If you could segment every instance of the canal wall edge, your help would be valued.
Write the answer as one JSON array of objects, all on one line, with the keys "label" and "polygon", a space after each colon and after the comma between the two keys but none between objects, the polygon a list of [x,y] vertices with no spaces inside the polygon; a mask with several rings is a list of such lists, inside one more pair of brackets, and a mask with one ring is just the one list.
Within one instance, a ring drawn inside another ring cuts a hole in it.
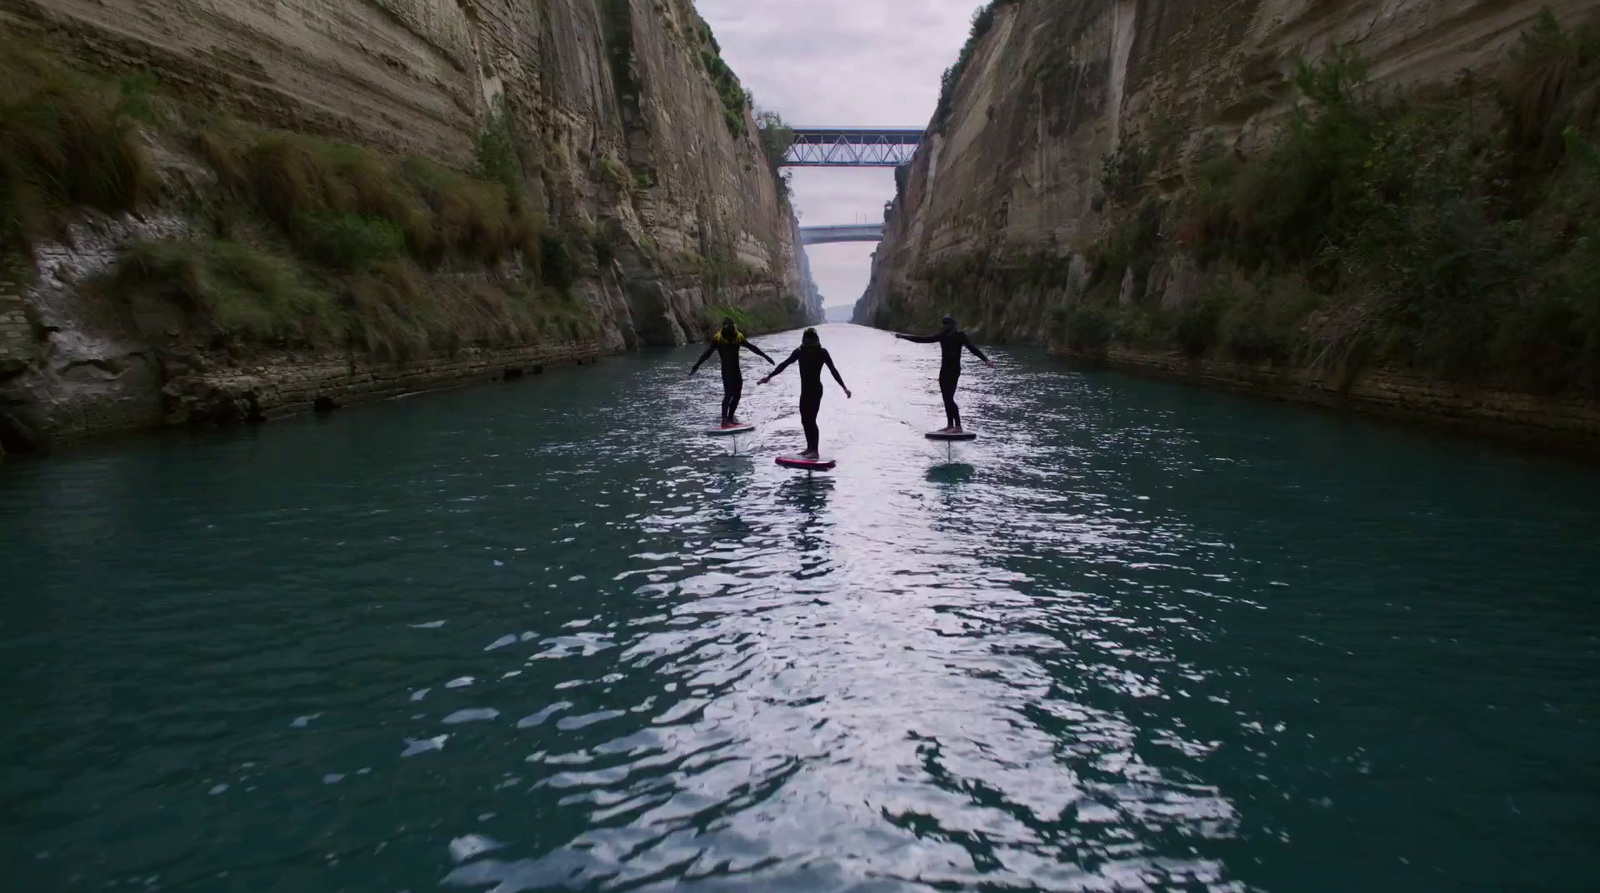
[{"label": "canal wall edge", "polygon": [[1392,372],[1372,371],[1348,382],[1298,369],[1247,366],[1172,353],[1112,349],[1101,357],[1057,348],[1051,354],[1074,365],[1118,371],[1282,401],[1301,403],[1558,451],[1592,459],[1600,456],[1600,407],[1582,398],[1543,396],[1492,389],[1475,389]]},{"label": "canal wall edge", "polygon": [[407,364],[377,364],[339,358],[297,360],[291,358],[215,373],[184,374],[173,379],[163,388],[165,422],[170,425],[219,424],[259,421],[315,410],[322,411],[418,392],[445,389],[471,383],[516,379],[557,366],[586,364],[607,354],[601,344],[569,343],[499,349],[467,349],[452,357],[440,357]]}]

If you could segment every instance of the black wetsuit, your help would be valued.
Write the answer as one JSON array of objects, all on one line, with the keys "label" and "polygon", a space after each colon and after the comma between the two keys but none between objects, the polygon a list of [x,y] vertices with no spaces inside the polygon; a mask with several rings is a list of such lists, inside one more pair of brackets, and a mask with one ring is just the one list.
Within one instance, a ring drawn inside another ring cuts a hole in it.
[{"label": "black wetsuit", "polygon": [[724,395],[722,403],[722,418],[725,424],[733,420],[742,397],[743,380],[739,357],[740,347],[748,349],[770,362],[774,362],[761,349],[749,341],[741,333],[728,340],[719,332],[691,370],[692,375],[715,352],[720,357],[724,388]]},{"label": "black wetsuit", "polygon": [[825,365],[843,389],[844,383],[827,350],[820,347],[802,347],[796,350],[771,373],[771,377],[777,376],[790,365],[798,362],[801,382],[800,410],[808,451],[814,453],[819,449],[819,431],[816,420],[823,392],[821,373]]},{"label": "black wetsuit", "polygon": [[987,362],[988,358],[974,343],[964,331],[952,330],[929,336],[902,336],[905,340],[916,343],[940,343],[942,355],[939,383],[945,406],[948,424],[957,428],[961,426],[959,409],[954,399],[961,372],[961,355],[963,349],[970,351],[981,360]]}]

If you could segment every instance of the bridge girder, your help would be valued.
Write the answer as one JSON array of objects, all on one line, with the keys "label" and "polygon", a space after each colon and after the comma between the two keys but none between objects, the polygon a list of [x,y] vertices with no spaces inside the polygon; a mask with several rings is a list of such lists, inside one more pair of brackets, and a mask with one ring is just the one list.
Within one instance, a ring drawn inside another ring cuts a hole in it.
[{"label": "bridge girder", "polygon": [[911,163],[924,134],[922,128],[818,127],[795,127],[795,140],[786,156],[784,166],[799,167],[894,167]]},{"label": "bridge girder", "polygon": [[853,242],[881,242],[884,237],[884,224],[857,224],[857,225],[801,227],[802,245],[814,245]]}]

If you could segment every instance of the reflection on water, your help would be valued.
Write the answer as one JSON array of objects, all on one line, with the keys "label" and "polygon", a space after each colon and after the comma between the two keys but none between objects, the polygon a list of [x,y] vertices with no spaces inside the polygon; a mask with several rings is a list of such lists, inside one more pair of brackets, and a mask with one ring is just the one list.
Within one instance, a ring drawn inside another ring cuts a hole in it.
[{"label": "reflection on water", "polygon": [[930,467],[925,478],[932,483],[941,484],[962,484],[972,481],[977,470],[973,465],[963,462],[951,462]]},{"label": "reflection on water", "polygon": [[777,495],[780,503],[798,510],[807,521],[815,522],[820,511],[826,507],[828,499],[835,485],[835,480],[823,473],[793,472],[797,476],[779,485]]},{"label": "reflection on water", "polygon": [[[695,435],[717,410],[716,382],[682,378],[693,351],[654,354],[234,436],[135,443],[8,469],[0,479],[0,670],[8,722],[0,733],[0,821],[13,889],[404,890],[692,889],[697,890],[1587,890],[1600,809],[1600,615],[1591,596],[1600,561],[1595,475],[1533,459],[1199,391],[1073,372],[1021,355],[963,378],[963,410],[983,439],[951,448],[921,438],[943,415],[931,383],[936,359],[864,330],[826,326],[823,339],[860,390],[851,402],[830,389],[820,423],[837,472],[806,475],[770,462],[802,440],[792,381],[746,396],[759,432],[731,446]],[[761,340],[770,352],[789,349],[793,335]]]}]

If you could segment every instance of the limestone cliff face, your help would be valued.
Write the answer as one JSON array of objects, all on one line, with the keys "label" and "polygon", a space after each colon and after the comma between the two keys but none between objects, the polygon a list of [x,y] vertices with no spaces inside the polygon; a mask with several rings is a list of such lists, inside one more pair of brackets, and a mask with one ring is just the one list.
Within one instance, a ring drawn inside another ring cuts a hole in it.
[{"label": "limestone cliff face", "polygon": [[[732,100],[711,33],[689,0],[150,0],[109,4],[96,0],[0,0],[0,33],[114,74],[144,68],[159,76],[162,90],[246,121],[426,157],[458,170],[471,167],[484,129],[499,115],[508,124],[531,200],[582,247],[603,238],[610,246],[574,287],[606,324],[592,353],[696,339],[704,332],[708,307],[725,305],[796,324],[822,319],[821,301],[810,279],[794,215],[766,166],[748,109]],[[113,337],[74,315],[69,294],[77,280],[109,268],[125,241],[183,225],[182,211],[141,220],[89,220],[73,245],[44,245],[35,271],[3,275],[0,315],[11,327],[0,347],[0,412],[20,404],[38,442],[159,422],[164,360],[146,346]],[[166,178],[192,165],[190,158],[163,156]]]},{"label": "limestone cliff face", "polygon": [[[1083,250],[1115,226],[1119,210],[1104,194],[1103,162],[1133,138],[1179,144],[1146,181],[1164,199],[1188,189],[1186,161],[1206,142],[1248,153],[1273,131],[1295,99],[1290,79],[1296,56],[1314,60],[1341,45],[1351,46],[1371,64],[1371,76],[1379,85],[1412,88],[1453,79],[1463,70],[1491,71],[1544,7],[1568,22],[1595,10],[1592,0],[1024,0],[1001,4],[956,88],[947,122],[931,131],[910,169],[903,172],[869,287],[854,312],[856,322],[893,327],[932,325],[947,308],[988,339],[1044,342],[1051,312],[1079,295],[1092,271]],[[1143,299],[1179,304],[1197,288],[1192,264],[1178,257],[1149,278]],[[1061,267],[1051,287],[1020,285],[1007,277],[998,260],[1024,258]],[[955,292],[938,284],[953,269],[972,287]]]}]

